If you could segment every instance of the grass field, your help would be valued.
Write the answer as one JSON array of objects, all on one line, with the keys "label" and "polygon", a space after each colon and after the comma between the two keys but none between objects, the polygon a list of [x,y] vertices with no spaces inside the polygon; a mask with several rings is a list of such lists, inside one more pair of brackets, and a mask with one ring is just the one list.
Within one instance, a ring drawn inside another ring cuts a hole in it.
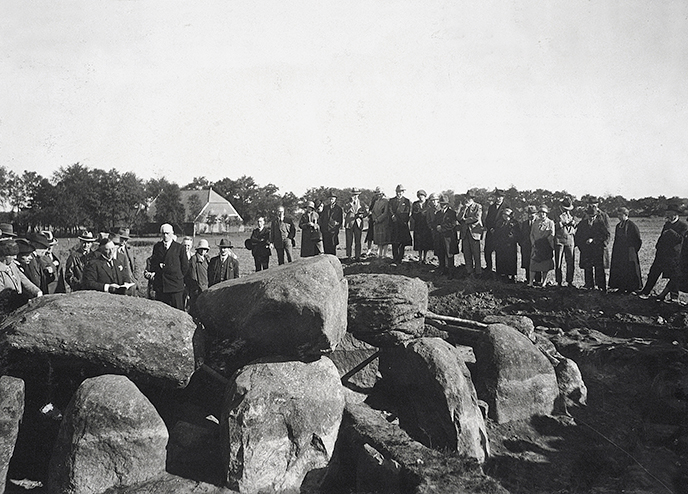
[{"label": "grass field", "polygon": [[[655,244],[664,223],[664,218],[632,218],[640,230],[643,244],[639,254],[642,273],[644,281],[655,254]],[[243,247],[245,239],[249,237],[251,229],[247,227],[247,231],[240,233],[233,233],[226,235],[234,246],[233,250],[239,258],[241,277],[254,272],[254,263],[250,252]],[[136,278],[145,285],[142,274],[145,266],[146,258],[150,256],[154,243],[158,241],[158,237],[148,237],[144,238],[132,238],[130,242],[134,249],[136,256]],[[56,249],[56,253],[64,263],[69,255],[69,249],[79,243],[76,238],[69,239],[60,238]],[[211,248],[209,254],[212,258],[219,252],[217,245],[222,237],[218,236],[197,236],[194,242],[195,246],[200,238],[208,240]],[[583,285],[583,274],[578,265],[578,255],[576,251],[576,266],[574,284]],[[336,254],[341,258],[345,257],[345,241],[344,230],[340,234],[340,243]],[[406,254],[406,259],[412,260],[417,259],[415,251],[407,247]],[[300,239],[300,232],[297,232],[297,245],[294,251],[295,259],[299,259]],[[277,257],[274,251],[270,261],[270,265],[277,265]],[[457,265],[463,262],[461,253],[454,258]],[[612,227],[616,225],[617,219],[611,218]],[[548,280],[553,280],[555,275],[551,271]],[[660,280],[657,289],[661,288],[665,282]],[[519,276],[523,279],[524,271],[520,270]]]}]

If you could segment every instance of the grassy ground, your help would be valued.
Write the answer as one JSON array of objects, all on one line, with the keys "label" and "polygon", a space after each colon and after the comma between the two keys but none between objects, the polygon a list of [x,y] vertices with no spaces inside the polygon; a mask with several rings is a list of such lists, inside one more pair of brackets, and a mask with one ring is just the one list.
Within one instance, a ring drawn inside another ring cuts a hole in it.
[{"label": "grassy ground", "polygon": [[[644,281],[654,257],[655,251],[654,247],[664,222],[664,218],[637,218],[632,219],[639,227],[643,244],[639,254]],[[226,235],[234,246],[233,250],[239,258],[241,277],[254,272],[254,263],[250,252],[243,247],[245,239],[250,236],[250,227],[246,232],[238,233],[233,233]],[[158,241],[158,237],[147,237],[145,238],[132,238],[130,242],[135,251],[137,268],[136,275],[139,280],[143,280],[142,273],[145,266],[146,258],[150,256],[153,244]],[[56,251],[61,260],[65,262],[69,254],[69,249],[79,243],[76,238],[69,239],[61,238]],[[209,241],[210,247],[209,256],[215,256],[219,251],[217,245],[222,237],[218,236],[196,236],[194,246],[202,237]],[[345,258],[345,238],[344,233],[342,229],[337,254],[340,258]],[[576,251],[576,267],[574,283],[578,285],[583,285],[582,271],[577,267],[578,255]],[[406,254],[406,260],[417,260],[417,253],[407,247]],[[294,251],[295,260],[300,258],[299,254],[300,246],[300,231],[297,235],[297,245]],[[270,261],[271,265],[277,265],[277,257],[274,251]],[[462,255],[458,254],[454,261],[458,265],[463,263]],[[524,270],[520,269],[518,274],[521,280],[524,276]],[[665,282],[661,279],[656,289],[660,289]],[[551,271],[548,280],[553,281],[555,276]],[[616,225],[616,220],[612,218],[612,226]],[[432,262],[437,263],[436,258],[432,257]]]}]

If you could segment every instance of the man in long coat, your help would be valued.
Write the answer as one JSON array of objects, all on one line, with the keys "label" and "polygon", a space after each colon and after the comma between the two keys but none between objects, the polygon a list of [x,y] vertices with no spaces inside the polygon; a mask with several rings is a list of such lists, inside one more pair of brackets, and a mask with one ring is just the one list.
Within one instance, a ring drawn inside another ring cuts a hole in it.
[{"label": "man in long coat", "polygon": [[[641,298],[647,298],[657,282],[660,276],[670,279],[678,274],[681,251],[684,235],[688,230],[688,224],[679,219],[679,208],[677,204],[669,204],[666,213],[666,220],[656,244],[656,254],[652,265],[648,273],[648,277],[645,285],[640,294]],[[678,289],[671,289],[671,297],[678,300]]]},{"label": "man in long coat", "polygon": [[458,225],[456,212],[449,205],[447,197],[443,195],[440,198],[440,210],[437,214],[437,224],[436,229],[439,235],[439,241],[442,243],[441,248],[441,257],[439,257],[440,274],[446,274],[450,277],[454,277],[454,256],[459,252],[457,234],[456,229]]},{"label": "man in long coat", "polygon": [[530,269],[530,263],[532,248],[530,234],[537,212],[537,208],[533,205],[528,205],[526,208],[526,219],[520,222],[518,232],[518,243],[520,247],[521,255],[521,267],[525,269],[525,282],[529,284],[533,282],[539,283],[541,281],[539,273],[536,273],[537,279],[531,280]]},{"label": "man in long coat", "polygon": [[189,260],[182,245],[174,240],[174,230],[170,224],[163,224],[160,229],[161,241],[154,245],[151,258],[151,268],[153,275],[153,287],[155,291],[156,300],[161,301],[180,310],[184,310],[184,277],[188,269]]},{"label": "man in long coat", "polygon": [[404,196],[405,188],[401,185],[397,185],[396,190],[396,196],[388,201],[391,223],[391,240],[393,261],[397,263],[401,263],[403,259],[405,247],[412,244],[412,238],[410,233],[409,224],[411,209],[411,203],[409,199]]},{"label": "man in long coat", "polygon": [[322,233],[324,253],[329,254],[336,255],[336,248],[339,242],[339,233],[340,229],[343,224],[343,209],[336,203],[337,197],[332,191],[329,196],[329,202],[323,209],[319,216],[320,229]]},{"label": "man in long coat", "polygon": [[580,256],[579,265],[584,271],[585,288],[590,289],[597,288],[606,291],[606,274],[605,269],[609,267],[610,258],[609,243],[611,236],[609,216],[598,208],[599,199],[592,197],[588,200],[585,218],[578,224],[575,236],[575,245],[579,248]]},{"label": "man in long coat", "polygon": [[506,205],[504,202],[504,192],[496,188],[494,195],[494,201],[488,208],[484,222],[485,231],[484,254],[486,265],[486,270],[490,275],[493,270],[493,254],[496,250],[496,246],[494,236],[496,225],[499,218]]}]

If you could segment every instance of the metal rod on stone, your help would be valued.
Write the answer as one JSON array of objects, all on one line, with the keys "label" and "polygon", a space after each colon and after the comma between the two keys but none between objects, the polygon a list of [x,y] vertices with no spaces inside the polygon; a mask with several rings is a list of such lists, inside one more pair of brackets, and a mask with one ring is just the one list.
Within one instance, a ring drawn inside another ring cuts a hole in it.
[{"label": "metal rod on stone", "polygon": [[378,357],[380,353],[379,350],[373,354],[357,365],[341,377],[341,382],[344,383],[352,376],[361,370]]},{"label": "metal rod on stone", "polygon": [[480,322],[451,316],[439,315],[434,313],[430,311],[425,311],[424,316],[425,318],[452,323],[479,329],[484,329],[488,327],[488,325]]}]

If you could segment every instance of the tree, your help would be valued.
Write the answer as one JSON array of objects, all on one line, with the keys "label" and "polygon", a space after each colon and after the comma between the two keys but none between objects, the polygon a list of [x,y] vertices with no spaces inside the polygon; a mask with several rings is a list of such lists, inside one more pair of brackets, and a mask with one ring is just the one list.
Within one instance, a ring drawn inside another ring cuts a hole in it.
[{"label": "tree", "polygon": [[181,201],[181,195],[179,186],[174,183],[168,183],[162,190],[156,199],[156,208],[155,217],[153,218],[154,222],[159,224],[168,223],[176,227],[178,231],[183,231],[183,226],[185,215],[185,208]]},{"label": "tree", "polygon": [[203,205],[198,194],[191,194],[187,199],[186,209],[187,213],[187,221],[192,223],[203,209]]},{"label": "tree", "polygon": [[181,190],[199,190],[206,189],[212,185],[210,181],[205,177],[194,177],[192,181],[188,184],[182,187]]}]

